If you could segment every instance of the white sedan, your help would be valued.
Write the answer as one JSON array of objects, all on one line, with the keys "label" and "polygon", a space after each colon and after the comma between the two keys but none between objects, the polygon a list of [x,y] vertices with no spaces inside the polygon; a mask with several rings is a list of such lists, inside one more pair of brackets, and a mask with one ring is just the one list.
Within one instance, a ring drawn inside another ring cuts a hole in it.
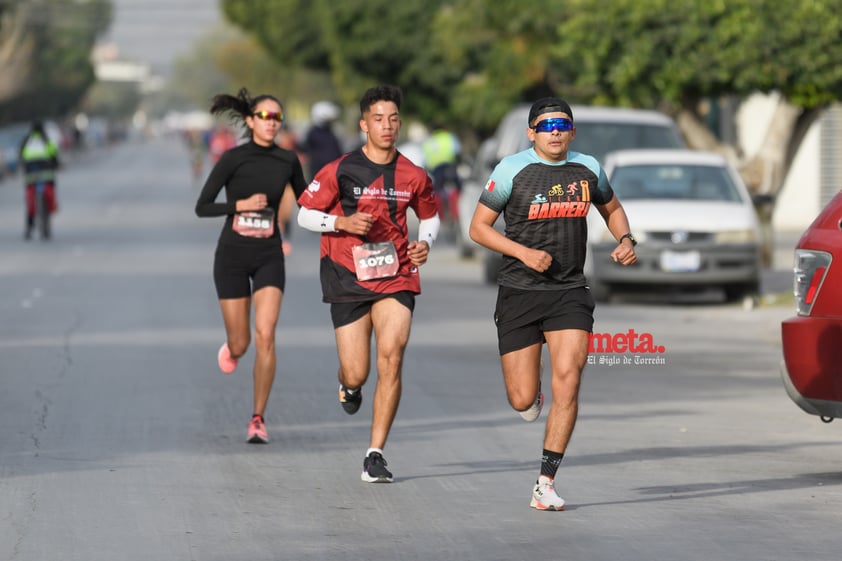
[{"label": "white sedan", "polygon": [[637,240],[638,263],[630,267],[618,266],[608,255],[617,245],[595,208],[589,214],[589,245],[585,271],[595,300],[607,300],[614,291],[638,289],[662,292],[667,289],[698,289],[721,288],[729,301],[753,298],[758,294],[761,268],[761,234],[754,205],[745,185],[738,174],[723,156],[714,153],[686,150],[617,150],[606,156],[604,168],[611,184],[627,213],[633,235]]}]

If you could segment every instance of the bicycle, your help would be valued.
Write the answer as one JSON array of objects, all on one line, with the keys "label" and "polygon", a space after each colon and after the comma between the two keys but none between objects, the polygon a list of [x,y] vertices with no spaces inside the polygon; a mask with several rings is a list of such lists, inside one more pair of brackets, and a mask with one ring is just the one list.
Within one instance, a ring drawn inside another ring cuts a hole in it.
[{"label": "bicycle", "polygon": [[31,239],[33,228],[37,228],[42,240],[51,239],[51,225],[50,221],[52,210],[49,199],[49,183],[45,181],[37,181],[27,186],[28,194],[29,218],[25,235],[26,239]]}]

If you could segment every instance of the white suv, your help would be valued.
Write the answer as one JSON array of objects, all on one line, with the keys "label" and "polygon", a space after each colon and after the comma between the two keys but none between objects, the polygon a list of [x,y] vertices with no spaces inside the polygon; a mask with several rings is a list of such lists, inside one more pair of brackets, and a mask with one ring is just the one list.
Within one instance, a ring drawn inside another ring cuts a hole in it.
[{"label": "white suv", "polygon": [[[576,127],[576,137],[571,145],[572,150],[594,156],[603,164],[605,154],[617,150],[635,148],[686,148],[685,143],[674,121],[666,115],[656,111],[613,107],[575,106],[571,107]],[[504,157],[526,149],[530,146],[526,133],[530,104],[521,104],[510,110],[502,120],[493,136],[482,143],[478,151],[470,177],[463,184],[459,210],[461,237],[461,254],[467,257],[481,250],[484,267],[484,280],[491,285],[496,282],[501,256],[475,244],[468,234],[470,221],[482,190],[496,164]],[[494,227],[503,230],[502,214]]]}]

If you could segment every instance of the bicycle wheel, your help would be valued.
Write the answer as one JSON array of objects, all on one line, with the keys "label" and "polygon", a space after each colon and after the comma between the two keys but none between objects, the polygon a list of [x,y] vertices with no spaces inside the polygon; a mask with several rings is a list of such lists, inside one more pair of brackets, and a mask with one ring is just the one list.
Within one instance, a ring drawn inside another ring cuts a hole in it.
[{"label": "bicycle wheel", "polygon": [[36,189],[36,220],[38,224],[38,228],[42,239],[49,239],[51,235],[50,226],[50,212],[46,201],[45,186],[39,185]]}]

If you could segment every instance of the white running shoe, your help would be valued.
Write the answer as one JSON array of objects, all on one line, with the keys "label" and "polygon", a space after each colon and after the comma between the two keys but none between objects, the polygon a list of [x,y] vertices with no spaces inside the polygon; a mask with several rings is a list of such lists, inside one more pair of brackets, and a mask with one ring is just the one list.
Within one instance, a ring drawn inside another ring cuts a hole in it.
[{"label": "white running shoe", "polygon": [[538,419],[542,410],[544,399],[543,393],[539,390],[538,394],[535,401],[527,410],[518,412],[522,419],[528,422],[533,422]]},{"label": "white running shoe", "polygon": [[564,510],[565,501],[555,492],[553,479],[546,476],[540,475],[533,489],[530,507],[540,510],[560,511]]}]

